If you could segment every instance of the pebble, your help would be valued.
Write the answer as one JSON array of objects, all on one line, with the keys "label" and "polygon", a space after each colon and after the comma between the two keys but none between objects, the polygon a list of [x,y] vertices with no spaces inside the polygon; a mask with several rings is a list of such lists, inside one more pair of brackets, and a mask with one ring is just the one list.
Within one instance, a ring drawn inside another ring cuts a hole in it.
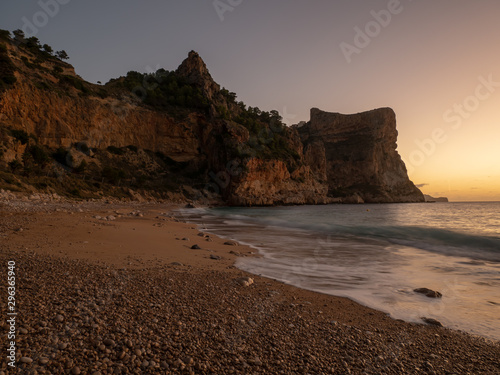
[{"label": "pebble", "polygon": [[59,314],[57,316],[56,314],[55,320],[58,322],[63,322],[64,320],[64,316],[63,316]]},{"label": "pebble", "polygon": [[44,365],[48,363],[49,363],[49,359],[45,357],[40,357],[40,359],[38,361],[39,364]]},{"label": "pebble", "polygon": [[201,249],[199,245],[195,244],[196,245],[192,245],[191,248],[192,249]]}]

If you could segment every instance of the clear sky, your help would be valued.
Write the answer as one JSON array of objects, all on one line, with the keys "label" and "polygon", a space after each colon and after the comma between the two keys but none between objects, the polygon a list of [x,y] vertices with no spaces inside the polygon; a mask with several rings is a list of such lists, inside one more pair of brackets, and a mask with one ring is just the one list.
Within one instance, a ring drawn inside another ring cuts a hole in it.
[{"label": "clear sky", "polygon": [[410,177],[426,193],[437,196],[447,196],[452,200],[500,200],[500,22],[500,2],[496,0],[338,0],[146,0],[42,0],[38,1],[4,0],[0,5],[0,28],[11,30],[22,28],[57,50],[66,49],[79,75],[92,82],[106,82],[131,70],[146,72],[162,67],[168,70],[174,70],[192,49],[199,52],[216,81],[238,95],[246,104],[266,110],[278,109],[289,124],[309,119],[309,109],[314,106],[330,112],[353,113],[380,107],[392,107],[397,114],[399,135],[398,150],[406,162]]}]

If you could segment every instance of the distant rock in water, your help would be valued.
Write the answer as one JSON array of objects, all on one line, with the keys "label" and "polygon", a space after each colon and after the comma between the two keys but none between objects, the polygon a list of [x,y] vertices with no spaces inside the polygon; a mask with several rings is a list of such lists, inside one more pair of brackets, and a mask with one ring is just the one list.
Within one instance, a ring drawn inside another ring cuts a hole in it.
[{"label": "distant rock in water", "polygon": [[438,202],[449,202],[448,198],[444,197],[440,197],[436,198],[426,194],[424,194],[425,202],[431,202],[429,203]]}]

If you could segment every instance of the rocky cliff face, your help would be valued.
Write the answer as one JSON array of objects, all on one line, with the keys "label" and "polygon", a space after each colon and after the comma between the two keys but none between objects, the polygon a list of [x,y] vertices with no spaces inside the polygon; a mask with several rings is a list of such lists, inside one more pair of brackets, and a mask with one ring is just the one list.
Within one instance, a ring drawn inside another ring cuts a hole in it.
[{"label": "rocky cliff face", "polygon": [[253,158],[244,163],[245,172],[231,184],[227,198],[229,204],[241,206],[261,206],[282,205],[325,204],[338,201],[327,197],[327,186],[318,182],[312,174],[308,166],[303,166],[292,173],[289,172],[284,162],[279,160],[264,160]]},{"label": "rocky cliff face", "polygon": [[305,148],[306,161],[311,167],[318,179],[327,181],[329,196],[349,197],[355,200],[373,203],[380,202],[422,202],[424,199],[422,194],[408,178],[406,168],[397,151],[397,141],[396,119],[394,111],[388,107],[357,114],[347,115],[325,112],[313,107],[310,122],[298,129]]},{"label": "rocky cliff face", "polygon": [[[83,143],[94,151],[103,150],[99,161],[89,152],[80,156],[90,164],[94,163],[97,176],[106,169],[105,163],[116,156],[105,156],[107,147],[121,148],[131,145],[139,149],[150,150],[176,162],[175,168],[190,168],[190,187],[183,185],[179,189],[199,198],[218,192],[227,203],[236,205],[319,204],[337,202],[410,202],[423,201],[422,193],[408,180],[405,167],[396,151],[396,126],[394,112],[387,108],[349,116],[327,113],[313,108],[310,122],[299,128],[282,126],[277,113],[262,113],[234,100],[236,95],[222,89],[212,78],[203,60],[193,50],[174,73],[177,81],[171,84],[174,89],[180,80],[190,86],[178,90],[184,96],[179,103],[187,103],[198,91],[209,106],[190,109],[173,107],[155,108],[145,102],[124,88],[124,77],[104,86],[93,85],[76,76],[70,65],[49,58],[34,69],[36,59],[31,53],[7,43],[7,58],[14,68],[17,81],[0,93],[0,121],[3,168],[7,171],[6,163],[16,161],[23,164],[30,145],[11,136],[13,130],[35,135],[40,145],[51,151],[63,147],[76,159],[75,145]],[[122,162],[137,173],[145,163],[128,151]],[[145,91],[147,95],[163,95],[162,91],[152,92]],[[167,179],[176,180],[176,176],[168,174]],[[165,84],[164,90],[172,89]]]},{"label": "rocky cliff face", "polygon": [[194,114],[184,121],[176,121],[166,113],[150,110],[140,106],[133,102],[119,101],[114,98],[81,97],[60,94],[56,92],[40,89],[20,77],[16,85],[3,95],[0,102],[0,124],[6,127],[22,130],[35,135],[43,145],[53,148],[68,147],[77,142],[85,142],[89,147],[102,148],[113,146],[120,147],[130,145],[165,153],[175,160],[186,161],[195,158],[199,153],[198,128],[203,119]]}]

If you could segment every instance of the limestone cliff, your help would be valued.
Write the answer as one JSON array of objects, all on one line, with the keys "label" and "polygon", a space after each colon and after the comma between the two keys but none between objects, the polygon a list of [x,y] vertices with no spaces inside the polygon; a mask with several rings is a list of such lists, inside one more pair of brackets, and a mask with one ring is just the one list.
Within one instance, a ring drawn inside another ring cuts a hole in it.
[{"label": "limestone cliff", "polygon": [[318,179],[327,181],[330,196],[353,197],[359,197],[365,202],[420,202],[425,201],[423,195],[408,178],[405,165],[396,150],[397,144],[396,116],[393,110],[388,107],[352,115],[344,115],[337,113],[328,113],[313,107],[310,122],[298,128],[304,145],[306,162],[310,165]]},{"label": "limestone cliff", "polygon": [[247,160],[244,164],[245,172],[232,184],[227,197],[227,202],[233,205],[253,206],[320,204],[333,203],[337,200],[327,198],[327,186],[318,182],[313,176],[308,166],[303,166],[291,173],[288,170],[284,162],[279,160],[263,160],[254,158]]},{"label": "limestone cliff", "polygon": [[51,148],[68,147],[77,142],[85,142],[90,148],[106,148],[110,146],[121,147],[131,145],[164,153],[176,161],[188,161],[199,155],[198,124],[204,120],[195,114],[182,121],[176,121],[166,113],[149,110],[133,102],[119,101],[113,98],[81,97],[77,96],[61,95],[57,92],[39,89],[21,76],[15,86],[4,94],[0,102],[0,125],[25,131],[36,136],[43,145]]},{"label": "limestone cliff", "polygon": [[[0,38],[0,78],[3,82],[0,88],[0,177],[19,186],[29,184],[52,192],[66,189],[84,197],[94,197],[97,190],[112,191],[117,194],[137,196],[131,189],[165,189],[169,194],[173,191],[193,199],[212,199],[218,195],[229,205],[320,204],[339,202],[405,202],[424,201],[421,193],[408,179],[404,165],[396,151],[396,126],[394,113],[389,108],[349,116],[327,113],[313,108],[310,122],[300,127],[286,127],[277,111],[265,112],[236,101],[236,95],[222,88],[214,81],[201,57],[193,50],[175,71],[169,72],[162,69],[151,75],[133,72],[102,85],[88,83],[76,75],[72,67],[39,48],[35,39],[30,46],[16,45],[4,32]],[[61,184],[61,175],[65,175],[67,182]]]}]

